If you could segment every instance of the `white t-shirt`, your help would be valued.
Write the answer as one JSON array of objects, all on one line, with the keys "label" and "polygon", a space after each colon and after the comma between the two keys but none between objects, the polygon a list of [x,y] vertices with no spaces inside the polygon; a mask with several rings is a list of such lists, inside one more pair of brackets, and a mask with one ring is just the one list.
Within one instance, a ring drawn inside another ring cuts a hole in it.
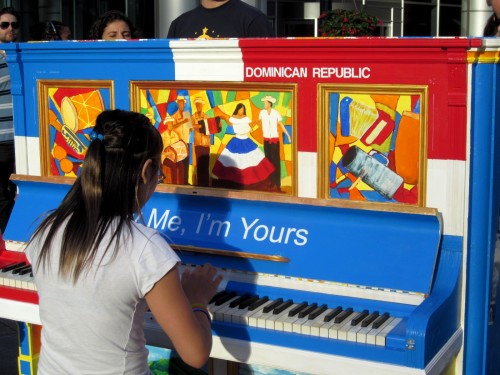
[{"label": "white t-shirt", "polygon": [[[179,262],[179,258],[157,231],[140,224],[133,223],[131,233],[126,230],[115,259],[111,258],[113,244],[99,267],[96,263],[88,273],[82,274],[74,286],[71,280],[61,279],[58,275],[58,262],[62,231],[54,238],[49,272],[44,268],[34,269],[34,276],[39,296],[40,317],[42,324],[42,345],[37,375],[97,374],[102,375],[126,374],[135,375],[150,374],[147,362],[148,351],[145,347],[144,329],[144,314],[148,307],[144,297],[159,280]],[[32,242],[26,250],[28,260],[35,266],[40,247],[37,242]],[[108,237],[99,248],[99,254],[103,254]]]},{"label": "white t-shirt", "polygon": [[272,107],[269,114],[266,109],[261,110],[259,114],[259,118],[262,122],[262,130],[264,138],[269,138],[267,139],[275,138],[279,138],[278,128],[278,124],[282,119],[280,113]]}]

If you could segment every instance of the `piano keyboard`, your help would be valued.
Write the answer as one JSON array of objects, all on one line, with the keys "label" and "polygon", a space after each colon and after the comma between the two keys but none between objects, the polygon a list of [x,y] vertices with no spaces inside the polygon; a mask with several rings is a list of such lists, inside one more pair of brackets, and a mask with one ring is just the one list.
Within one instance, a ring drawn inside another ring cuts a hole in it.
[{"label": "piano keyboard", "polygon": [[36,291],[36,287],[34,282],[32,269],[31,265],[30,265],[23,261],[24,262],[19,262],[13,263],[0,267],[0,286],[4,286],[27,290]]},{"label": "piano keyboard", "polygon": [[387,312],[381,313],[377,311],[355,311],[351,308],[329,307],[325,304],[319,305],[315,303],[295,302],[290,299],[285,300],[281,298],[272,300],[265,296],[261,297],[249,294],[239,295],[234,292],[221,291],[215,296],[209,305],[209,310],[213,317],[214,321],[237,324],[245,326],[254,327],[277,331],[328,338],[382,346],[386,346],[386,338],[389,333],[403,319],[390,316]]},{"label": "piano keyboard", "polygon": [[1,255],[0,260],[0,299],[12,300],[32,304],[38,304],[38,295],[36,291],[36,287],[34,281],[31,267],[29,264],[23,251],[18,251],[4,250]]}]

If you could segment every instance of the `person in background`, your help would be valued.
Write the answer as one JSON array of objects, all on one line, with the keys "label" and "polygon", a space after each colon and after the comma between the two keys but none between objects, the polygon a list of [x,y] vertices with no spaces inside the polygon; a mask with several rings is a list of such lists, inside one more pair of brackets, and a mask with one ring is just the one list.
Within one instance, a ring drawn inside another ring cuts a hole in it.
[{"label": "person in background", "polygon": [[99,40],[136,39],[140,37],[138,30],[134,26],[130,19],[122,12],[115,10],[110,10],[97,19],[91,27],[89,35],[89,39],[94,40]]},{"label": "person in background", "polygon": [[[15,173],[15,159],[14,136],[13,114],[10,73],[5,58],[5,52],[0,53],[0,235],[4,233],[13,207],[16,194],[16,186],[10,179],[11,174]],[[0,43],[8,43],[17,41],[19,26],[19,17],[17,11],[11,7],[0,9]]]},{"label": "person in background", "polygon": [[488,19],[484,28],[483,32],[483,36],[489,36],[500,37],[500,0],[487,0],[488,5],[492,7],[493,13]]},{"label": "person in background", "polygon": [[38,375],[83,373],[149,375],[144,333],[144,315],[148,308],[167,335],[184,362],[193,367],[202,367],[208,359],[212,347],[211,320],[207,307],[221,280],[215,268],[207,264],[188,269],[180,276],[178,267],[179,259],[160,232],[137,222],[141,217],[141,209],[153,194],[161,175],[162,137],[145,115],[123,110],[105,110],[97,117],[81,172],[58,208],[48,214],[37,229],[27,245],[26,254],[32,268],[39,296],[40,319],[43,327]]},{"label": "person in background", "polygon": [[194,9],[187,12],[181,15],[172,22],[168,31],[167,38],[195,38],[200,39],[223,38],[241,38],[264,37],[273,37],[274,33],[266,15],[256,8],[249,5],[240,0],[201,0],[200,5]]},{"label": "person in background", "polygon": [[36,25],[32,27],[30,31],[32,40],[39,41],[46,41],[67,40],[71,40],[71,31],[69,27],[63,23],[58,21],[52,20],[54,21],[49,21],[41,22]]}]

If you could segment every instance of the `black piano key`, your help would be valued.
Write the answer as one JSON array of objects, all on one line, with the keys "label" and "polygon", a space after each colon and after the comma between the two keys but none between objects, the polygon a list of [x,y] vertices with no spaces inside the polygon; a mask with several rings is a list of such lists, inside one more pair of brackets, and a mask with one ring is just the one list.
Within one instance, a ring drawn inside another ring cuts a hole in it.
[{"label": "black piano key", "polygon": [[368,316],[369,314],[368,310],[365,309],[354,318],[352,319],[351,324],[352,326],[356,326],[358,324]]},{"label": "black piano key", "polygon": [[307,302],[303,302],[299,304],[291,310],[289,311],[288,316],[291,317],[295,316],[296,315],[301,311],[307,307],[308,305],[308,303]]},{"label": "black piano key", "polygon": [[320,306],[315,310],[309,314],[308,319],[311,320],[315,319],[322,313],[327,309],[327,305],[325,304],[324,304]]},{"label": "black piano key", "polygon": [[274,302],[270,304],[265,307],[264,307],[263,311],[264,313],[268,313],[275,309],[276,308],[283,303],[283,299],[282,298],[278,298],[278,299],[274,301]]},{"label": "black piano key", "polygon": [[390,317],[389,313],[385,313],[383,314],[377,318],[378,319],[374,322],[372,327],[375,329],[377,329]]},{"label": "black piano key", "polygon": [[293,300],[289,299],[273,310],[273,315],[275,315],[279,314],[289,307],[293,304]]},{"label": "black piano key", "polygon": [[20,275],[24,275],[28,273],[30,273],[30,276],[33,277],[32,271],[32,267],[31,266],[19,272]]},{"label": "black piano key", "polygon": [[225,290],[224,290],[215,294],[209,302],[209,304],[211,304],[217,300],[217,299],[221,298],[229,293]]},{"label": "black piano key", "polygon": [[12,274],[20,274],[20,272],[25,270],[27,269],[31,269],[31,265],[26,265],[24,266],[23,266],[16,268],[12,270]]},{"label": "black piano key", "polygon": [[340,306],[339,306],[334,309],[328,314],[324,317],[324,322],[328,322],[330,321],[343,311],[342,307]]},{"label": "black piano key", "polygon": [[229,307],[232,308],[239,306],[241,303],[248,299],[252,297],[251,295],[247,294],[246,294],[239,297],[231,302],[230,301]]},{"label": "black piano key", "polygon": [[237,295],[236,292],[231,292],[226,295],[222,296],[222,297],[217,299],[214,303],[217,306],[219,306],[227,302],[233,298]]},{"label": "black piano key", "polygon": [[367,327],[378,318],[379,314],[379,312],[378,311],[374,311],[365,319],[361,322],[361,327]]},{"label": "black piano key", "polygon": [[353,309],[351,308],[346,308],[348,309],[344,310],[335,317],[334,323],[340,323],[346,319],[353,311]]},{"label": "black piano key", "polygon": [[246,308],[259,299],[259,296],[255,295],[248,299],[247,299],[238,306],[239,309],[244,309]]},{"label": "black piano key", "polygon": [[258,300],[251,304],[248,308],[248,310],[252,311],[261,306],[262,304],[266,303],[269,299],[269,297],[265,296],[258,299]]},{"label": "black piano key", "polygon": [[298,317],[299,318],[303,318],[305,317],[314,311],[317,307],[317,303],[313,303],[306,308],[299,312]]},{"label": "black piano key", "polygon": [[20,262],[18,263],[12,264],[3,268],[1,271],[2,272],[8,272],[13,270],[19,267],[25,266],[26,264],[26,262]]}]

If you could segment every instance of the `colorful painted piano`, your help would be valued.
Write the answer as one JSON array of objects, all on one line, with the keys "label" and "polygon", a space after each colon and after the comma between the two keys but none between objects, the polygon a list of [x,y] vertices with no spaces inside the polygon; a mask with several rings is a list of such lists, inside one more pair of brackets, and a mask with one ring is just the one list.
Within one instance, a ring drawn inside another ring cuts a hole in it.
[{"label": "colorful painted piano", "polygon": [[[96,42],[64,42],[13,44],[6,47],[12,76],[15,117],[18,198],[5,235],[6,249],[0,255],[0,267],[23,258],[21,250],[40,215],[56,206],[79,171],[93,117],[103,108],[126,108],[146,113],[161,132],[168,131],[167,122],[184,120],[184,145],[171,145],[163,164],[175,184],[161,184],[143,212],[143,222],[164,232],[178,251],[185,267],[210,261],[225,275],[222,294],[212,303],[214,344],[212,358],[267,365],[299,372],[322,374],[439,374],[452,368],[463,347],[464,329],[462,314],[463,272],[469,191],[468,170],[470,63],[466,57],[483,53],[481,39],[368,39],[188,40],[155,40],[108,43]],[[241,102],[256,125],[246,134],[264,154],[269,137],[260,120],[266,100],[278,111],[282,122],[277,139],[279,183],[272,185],[270,176],[252,182],[214,174],[212,169],[237,133],[228,125],[233,109]],[[0,316],[38,324],[36,293],[5,286],[0,287]],[[149,343],[168,346],[168,341],[149,315],[145,323]],[[200,130],[211,118],[221,126],[215,130]]]}]

